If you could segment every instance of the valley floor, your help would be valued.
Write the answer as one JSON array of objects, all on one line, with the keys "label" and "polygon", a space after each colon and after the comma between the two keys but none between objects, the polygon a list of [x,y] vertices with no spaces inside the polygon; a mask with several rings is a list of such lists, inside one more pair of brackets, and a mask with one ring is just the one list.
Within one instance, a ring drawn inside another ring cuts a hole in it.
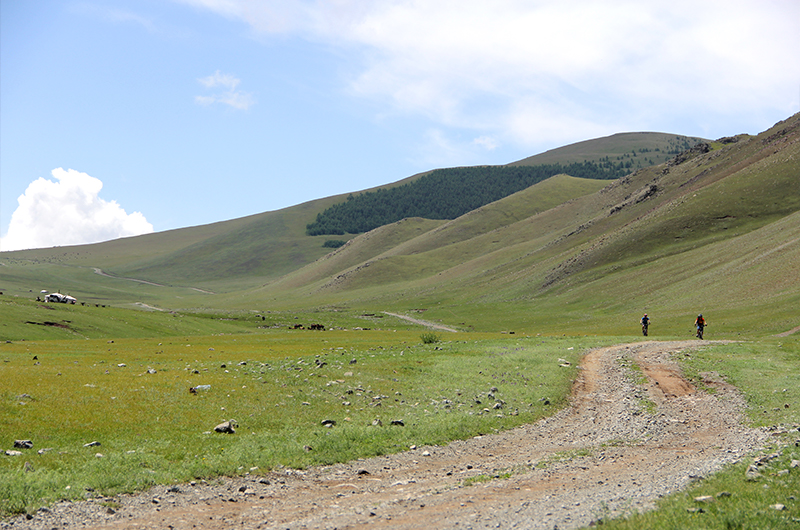
[{"label": "valley floor", "polygon": [[714,373],[702,374],[704,387],[716,389],[713,395],[696,388],[682,376],[674,356],[691,354],[698,341],[660,342],[652,341],[593,350],[584,358],[570,407],[545,420],[510,431],[434,447],[418,447],[402,453],[303,471],[292,470],[205,483],[155,488],[143,494],[75,503],[62,503],[37,513],[32,520],[19,519],[0,524],[0,528],[48,529],[58,527],[121,529],[167,528],[308,529],[356,528],[360,527],[406,529],[443,528],[579,528],[605,518],[651,509],[658,498],[676,491],[759,448],[767,438],[767,432],[742,426],[744,402],[737,391]]}]

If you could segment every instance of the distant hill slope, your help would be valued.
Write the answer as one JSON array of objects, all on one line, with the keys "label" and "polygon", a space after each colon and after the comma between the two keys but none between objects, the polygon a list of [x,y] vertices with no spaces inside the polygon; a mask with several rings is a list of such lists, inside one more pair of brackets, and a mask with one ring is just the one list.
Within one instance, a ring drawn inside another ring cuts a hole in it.
[{"label": "distant hill slope", "polygon": [[[2,259],[12,262],[33,264],[37,269],[20,269],[19,286],[32,283],[28,280],[42,275],[40,268],[47,265],[97,267],[114,276],[137,278],[166,286],[193,286],[216,291],[225,291],[276,279],[327,254],[330,249],[322,247],[328,236],[309,237],[305,229],[319,214],[335,204],[344,202],[349,195],[344,194],[305,203],[284,209],[206,225],[150,234],[95,244],[1,253]],[[582,142],[580,150],[592,156],[624,157],[633,145],[666,151],[680,137],[656,133],[631,133],[623,136],[632,141],[622,142],[599,139],[600,145],[592,147],[593,141]],[[548,164],[573,164],[582,160],[572,149],[548,151]],[[354,193],[366,193],[402,187],[431,173],[427,171],[384,186]],[[633,139],[640,137],[650,138],[654,134],[661,139],[662,143],[641,140],[637,144]],[[553,192],[565,200],[571,197],[550,187],[548,193]],[[11,283],[0,287],[8,290]],[[336,237],[347,240],[353,236]],[[574,188],[580,194],[586,190]]]},{"label": "distant hill slope", "polygon": [[587,179],[614,179],[622,177],[638,169],[660,163],[702,141],[702,139],[659,133],[626,133],[565,147],[503,166],[483,166],[436,169],[403,184],[348,196],[346,201],[334,204],[318,214],[315,220],[307,225],[307,234],[314,235],[360,233],[409,217],[422,217],[430,219],[453,219],[470,211],[510,195],[558,174],[564,174]]},{"label": "distant hill slope", "polygon": [[[465,329],[628,334],[644,310],[653,316],[653,328],[690,331],[694,312],[707,314],[712,332],[735,338],[738,329],[756,329],[766,334],[799,326],[800,278],[800,115],[796,115],[756,136],[743,135],[702,144],[657,166],[647,167],[613,182],[581,179],[561,174],[451,220],[405,219],[357,236],[331,253],[320,244],[327,238],[304,235],[305,227],[318,213],[346,196],[338,196],[224,223],[83,247],[4,253],[0,256],[2,288],[15,293],[45,277],[51,285],[68,285],[77,294],[120,303],[131,300],[166,307],[194,307],[313,311],[316,319],[326,311],[350,310],[372,316],[385,311],[424,311],[425,318]],[[149,280],[157,285],[97,275],[91,267],[107,267],[110,275]],[[375,317],[370,325],[386,325]]]},{"label": "distant hill slope", "polygon": [[634,170],[665,162],[676,155],[689,149],[697,143],[709,141],[702,138],[655,132],[639,132],[635,133],[620,133],[605,137],[580,142],[557,148],[508,164],[509,166],[552,164],[552,163],[567,164],[586,161],[593,162],[630,163],[629,167]]},{"label": "distant hill slope", "polygon": [[[373,308],[392,304],[427,308],[429,314],[449,318],[479,319],[485,327],[495,329],[502,324],[491,316],[496,313],[505,323],[522,323],[501,308],[510,303],[548,325],[557,326],[560,318],[590,324],[601,314],[655,310],[674,313],[716,308],[732,318],[751,319],[745,312],[779,313],[789,324],[791,310],[800,300],[800,271],[798,221],[800,201],[800,118],[796,115],[755,137],[741,136],[699,146],[664,164],[638,171],[599,190],[540,212],[521,213],[526,193],[535,192],[538,185],[434,228],[365,260],[348,259],[347,253],[361,247],[363,238],[376,238],[383,229],[360,236],[332,255],[343,267],[332,271],[326,258],[262,288],[258,295],[290,307],[331,304]],[[521,217],[497,225],[487,220],[500,211],[519,212]],[[486,227],[475,229],[485,219]]]}]

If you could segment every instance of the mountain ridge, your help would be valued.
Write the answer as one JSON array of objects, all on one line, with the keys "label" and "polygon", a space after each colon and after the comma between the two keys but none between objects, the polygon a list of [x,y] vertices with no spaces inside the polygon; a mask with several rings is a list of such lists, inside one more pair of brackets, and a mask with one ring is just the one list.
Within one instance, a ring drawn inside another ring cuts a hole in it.
[{"label": "mountain ridge", "polygon": [[[342,195],[255,216],[220,226],[197,227],[191,243],[155,259],[128,251],[115,254],[108,249],[127,246],[119,241],[93,248],[110,254],[81,255],[81,248],[3,254],[4,272],[13,270],[18,283],[34,278],[34,269],[68,275],[88,298],[115,293],[117,303],[133,300],[161,307],[269,308],[282,311],[426,311],[426,318],[463,325],[467,329],[493,329],[580,326],[587,330],[612,329],[620,316],[647,310],[660,314],[660,319],[675,323],[688,308],[707,307],[725,315],[727,325],[751,325],[760,319],[750,311],[776,314],[785,329],[796,327],[787,308],[800,302],[800,292],[788,278],[800,277],[797,226],[800,207],[800,118],[796,115],[755,136],[741,135],[704,143],[661,164],[641,169],[615,181],[589,181],[564,175],[551,178],[451,220],[405,219],[350,238],[345,245],[330,252],[320,247],[320,238],[301,234],[306,220]],[[86,273],[68,272],[91,263],[114,274],[159,282],[167,287],[124,286],[110,278],[91,278],[97,285],[86,285]],[[284,238],[270,247],[261,242],[261,254],[249,250],[265,225]],[[273,262],[284,266],[275,274],[260,274],[256,262],[271,251]],[[742,266],[739,254],[750,255],[759,275]],[[165,266],[164,256],[184,261],[180,267]],[[187,273],[196,258],[202,270],[194,276]],[[216,294],[187,292],[187,284]],[[237,267],[251,268],[241,275],[228,274]]]}]

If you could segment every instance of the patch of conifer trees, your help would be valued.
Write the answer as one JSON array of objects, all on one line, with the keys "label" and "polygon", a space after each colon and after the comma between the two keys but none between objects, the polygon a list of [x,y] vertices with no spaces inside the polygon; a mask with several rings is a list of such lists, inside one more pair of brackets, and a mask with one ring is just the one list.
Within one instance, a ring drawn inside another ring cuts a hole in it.
[{"label": "patch of conifer trees", "polygon": [[529,166],[480,166],[437,169],[413,181],[396,187],[348,196],[346,201],[332,206],[318,214],[315,221],[307,225],[307,234],[312,235],[336,235],[361,233],[408,217],[421,217],[429,219],[454,219],[477,208],[515,193],[555,175],[564,173],[575,177],[597,179],[616,179],[631,172],[630,164],[603,161],[599,164],[591,162]]}]

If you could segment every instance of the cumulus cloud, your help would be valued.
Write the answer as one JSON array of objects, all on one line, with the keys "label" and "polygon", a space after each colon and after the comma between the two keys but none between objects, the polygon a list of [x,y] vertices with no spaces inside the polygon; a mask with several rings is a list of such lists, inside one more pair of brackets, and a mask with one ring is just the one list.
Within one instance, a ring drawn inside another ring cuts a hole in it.
[{"label": "cumulus cloud", "polygon": [[224,92],[205,96],[195,96],[195,102],[201,105],[206,106],[216,103],[220,103],[241,110],[247,110],[255,101],[252,94],[243,92],[236,90],[241,80],[230,74],[222,74],[218,69],[213,75],[198,79],[198,82],[204,86],[211,89],[220,87],[226,90]]},{"label": "cumulus cloud", "polygon": [[116,201],[107,201],[97,196],[104,185],[100,180],[82,172],[58,168],[51,171],[55,181],[42,178],[33,181],[18,199],[18,207],[12,215],[7,234],[0,241],[0,249],[4,251],[92,243],[153,232],[153,227],[140,212],[127,213]]},{"label": "cumulus cloud", "polygon": [[674,123],[679,117],[698,124],[734,114],[742,116],[788,115],[796,110],[800,63],[796,59],[800,36],[795,23],[800,17],[800,3],[775,0],[651,0],[565,0],[557,2],[541,0],[440,0],[433,2],[422,0],[279,0],[257,3],[246,0],[180,0],[232,19],[240,19],[261,35],[283,32],[346,50],[350,75],[348,89],[356,96],[376,100],[399,113],[413,113],[431,119],[443,127],[458,127],[505,135],[504,139],[524,144],[545,140],[560,141],[574,135],[606,134],[643,126]]}]

